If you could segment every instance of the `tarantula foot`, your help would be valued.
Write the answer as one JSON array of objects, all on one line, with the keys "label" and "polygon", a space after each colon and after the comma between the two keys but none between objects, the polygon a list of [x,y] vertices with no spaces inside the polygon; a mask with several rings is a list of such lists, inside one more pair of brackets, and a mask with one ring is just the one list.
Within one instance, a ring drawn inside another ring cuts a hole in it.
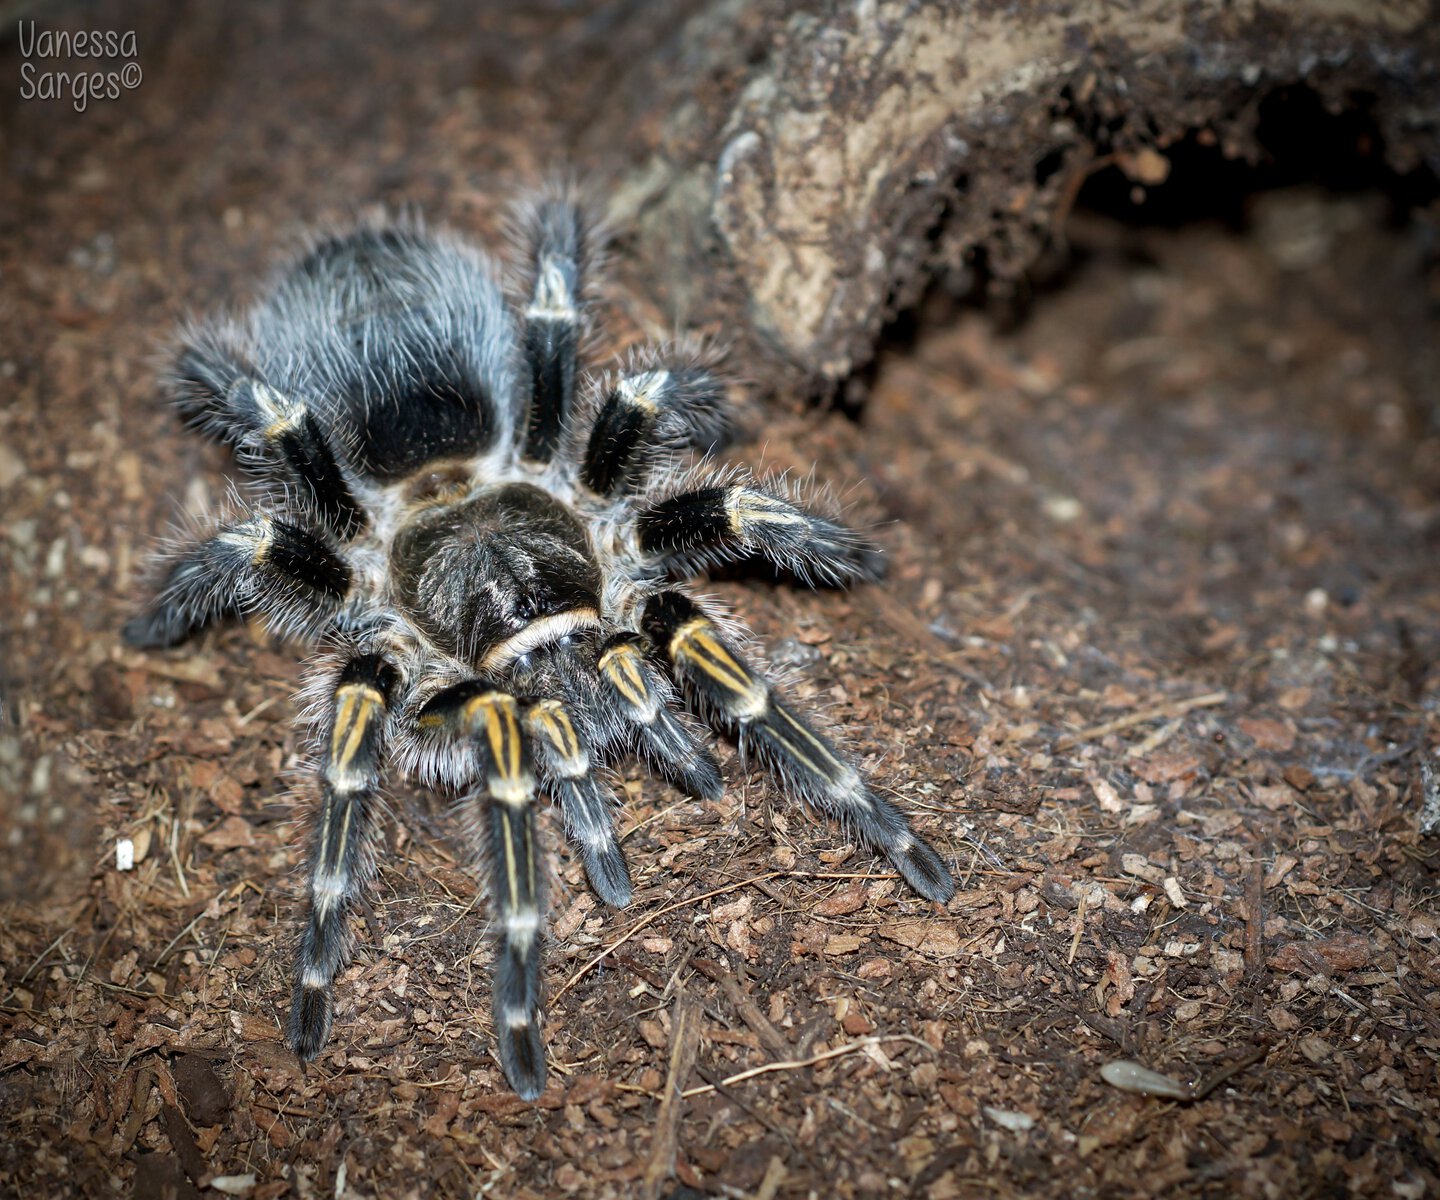
[{"label": "tarantula foot", "polygon": [[122,638],[126,645],[136,649],[166,649],[179,644],[187,639],[193,631],[190,625],[176,611],[163,609],[151,609],[136,615],[124,624],[121,631]]},{"label": "tarantula foot", "polygon": [[697,799],[712,801],[720,800],[724,793],[724,784],[718,761],[712,753],[698,744],[690,754],[670,766],[678,786]]},{"label": "tarantula foot", "polygon": [[915,837],[908,845],[893,845],[885,851],[891,863],[915,892],[927,899],[944,904],[954,897],[955,883],[940,857],[929,844]]},{"label": "tarantula foot", "polygon": [[327,990],[306,986],[302,983],[296,985],[287,1032],[287,1042],[303,1062],[309,1062],[317,1056],[328,1041],[333,1019],[333,1002]]},{"label": "tarantula foot", "polygon": [[616,908],[626,908],[633,901],[633,886],[626,863],[618,847],[613,845],[598,847],[585,847],[582,853],[582,860],[587,877],[593,889],[606,904]]},{"label": "tarantula foot", "polygon": [[543,1042],[538,1023],[531,1018],[522,1024],[512,1025],[504,1023],[503,1016],[501,1026],[497,1029],[499,1054],[504,1073],[514,1091],[525,1101],[537,1100],[546,1088],[547,1072]]}]

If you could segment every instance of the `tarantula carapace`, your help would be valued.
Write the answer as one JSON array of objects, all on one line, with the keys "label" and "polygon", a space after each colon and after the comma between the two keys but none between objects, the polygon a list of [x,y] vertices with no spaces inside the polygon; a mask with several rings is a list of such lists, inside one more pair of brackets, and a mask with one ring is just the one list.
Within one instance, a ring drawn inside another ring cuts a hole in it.
[{"label": "tarantula carapace", "polygon": [[519,210],[529,272],[509,305],[489,258],[459,238],[409,221],[376,224],[320,240],[243,315],[192,328],[183,336],[173,380],[179,408],[190,424],[232,446],[252,476],[255,499],[203,540],[178,549],[153,604],[124,629],[137,647],[169,647],[222,617],[256,615],[283,634],[322,641],[330,652],[312,672],[319,800],[309,868],[309,909],[298,952],[288,1039],[304,1060],[318,1054],[332,1029],[334,978],[348,959],[350,908],[373,868],[371,842],[387,760],[410,778],[454,792],[469,835],[489,851],[498,942],[492,1001],[500,1061],[514,1090],[533,1100],[545,1087],[546,1063],[539,1025],[544,875],[536,834],[536,793],[554,798],[595,893],[614,907],[628,904],[633,889],[616,834],[609,766],[635,750],[686,792],[709,799],[722,794],[721,771],[687,710],[736,739],[791,792],[831,815],[886,857],[921,896],[945,902],[955,886],[939,856],[739,647],[741,636],[673,582],[704,565],[756,555],[804,581],[840,584],[877,577],[881,555],[870,542],[804,503],[787,485],[681,463],[687,451],[709,452],[727,430],[723,387],[702,356],[659,350],[634,355],[608,378],[582,379],[579,365],[587,318],[585,279],[595,231],[572,194],[558,189]]}]

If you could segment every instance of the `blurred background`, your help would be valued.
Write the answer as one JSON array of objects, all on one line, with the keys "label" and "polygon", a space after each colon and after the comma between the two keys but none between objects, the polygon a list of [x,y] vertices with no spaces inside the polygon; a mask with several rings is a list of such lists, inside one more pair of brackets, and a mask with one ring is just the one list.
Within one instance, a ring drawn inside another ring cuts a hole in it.
[{"label": "blurred background", "polygon": [[[611,1196],[1428,1194],[1440,1187],[1436,1068],[1440,417],[1437,20],[1427,2],[1249,5],[644,3],[226,5],[146,1],[7,7],[0,32],[0,826],[10,857],[0,877],[0,1185],[31,1195]],[[305,794],[292,700],[305,651],[237,626],[166,654],[133,654],[116,634],[144,592],[147,558],[169,522],[224,498],[228,458],[178,428],[155,384],[167,337],[187,315],[243,302],[314,225],[411,207],[494,246],[510,199],[559,169],[582,175],[604,195],[617,232],[596,359],[683,327],[725,339],[748,398],[743,459],[834,481],[891,554],[885,585],[813,596],[738,577],[715,585],[921,821],[963,881],[947,914],[924,912],[873,860],[726,759],[727,797],[694,803],[630,767],[621,776],[637,906],[601,911],[557,837],[549,972],[552,1087],[534,1108],[510,1095],[489,1049],[485,909],[442,802],[396,783],[394,823],[329,1052],[303,1073],[281,1040]],[[1097,1070],[1133,1058],[1188,1082],[1250,1064],[1189,1105],[1115,1092]],[[671,1070],[671,1013],[682,992],[703,1003],[699,1054],[678,1085],[704,1089],[655,1125]],[[113,33],[93,58],[60,52],[54,34]],[[115,870],[117,839],[134,842],[135,869]]]}]

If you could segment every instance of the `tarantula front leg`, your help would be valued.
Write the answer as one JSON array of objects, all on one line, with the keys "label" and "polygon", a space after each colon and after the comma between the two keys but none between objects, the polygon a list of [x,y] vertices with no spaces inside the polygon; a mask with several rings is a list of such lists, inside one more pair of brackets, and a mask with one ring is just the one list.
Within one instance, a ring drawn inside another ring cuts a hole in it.
[{"label": "tarantula front leg", "polygon": [[613,636],[599,655],[598,667],[605,695],[635,735],[649,759],[663,773],[691,795],[708,800],[718,800],[723,793],[723,780],[714,754],[671,712],[671,686],[656,675],[648,664],[641,639],[630,633]]},{"label": "tarantula front leg", "polygon": [[309,911],[296,962],[294,991],[287,1033],[291,1046],[304,1061],[315,1057],[328,1039],[333,1017],[333,980],[349,956],[350,940],[347,919],[351,903],[372,871],[369,844],[377,803],[386,728],[398,679],[397,671],[380,655],[363,654],[352,657],[342,668],[331,693],[320,777],[322,807],[313,835],[309,872]]},{"label": "tarantula front leg", "polygon": [[954,882],[938,854],[915,833],[902,812],[869,788],[854,763],[792,708],[772,683],[756,672],[697,605],[679,592],[658,593],[647,602],[642,620],[646,632],[670,664],[689,696],[714,723],[739,736],[742,749],[754,748],[761,760],[796,793],[839,818],[873,848],[882,851],[914,890],[931,901],[947,902],[954,893]]},{"label": "tarantula front leg", "polygon": [[633,897],[633,889],[625,859],[616,838],[613,815],[615,799],[612,789],[595,774],[590,747],[577,729],[569,708],[561,701],[552,699],[536,702],[525,711],[524,721],[546,789],[560,802],[570,840],[580,854],[591,886],[605,902],[619,908],[627,906]]},{"label": "tarantula front leg", "polygon": [[242,613],[257,612],[285,634],[318,633],[331,621],[351,589],[351,571],[321,537],[300,526],[257,511],[247,518],[226,524],[213,536],[190,547],[172,566],[159,593],[146,610],[124,625],[123,636],[132,647],[153,648],[174,646],[214,622]]},{"label": "tarantula front leg", "polygon": [[872,542],[843,524],[817,514],[770,489],[749,484],[716,484],[685,491],[648,506],[634,520],[641,549],[667,566],[685,568],[756,555],[806,581],[818,580],[835,586],[882,577],[884,564],[882,553]]},{"label": "tarantula front leg", "polygon": [[424,705],[416,719],[422,734],[443,749],[447,744],[462,751],[469,774],[482,781],[487,803],[472,795],[465,800],[466,816],[489,847],[492,864],[492,893],[499,915],[500,943],[495,962],[492,990],[494,1022],[502,1069],[514,1090],[526,1100],[536,1099],[544,1090],[547,1072],[539,1021],[541,982],[541,936],[544,897],[535,828],[535,778],[519,705],[514,697],[471,680],[445,689]]}]

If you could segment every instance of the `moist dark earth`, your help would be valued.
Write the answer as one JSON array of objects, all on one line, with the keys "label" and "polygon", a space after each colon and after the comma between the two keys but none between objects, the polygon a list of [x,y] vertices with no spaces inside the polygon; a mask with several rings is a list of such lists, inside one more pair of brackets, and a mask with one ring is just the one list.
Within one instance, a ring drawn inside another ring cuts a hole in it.
[{"label": "moist dark earth", "polygon": [[[626,912],[603,911],[553,826],[547,1033],[553,1080],[536,1106],[509,1093],[491,1049],[485,903],[444,803],[400,786],[329,1050],[304,1071],[282,1042],[307,793],[292,700],[305,650],[238,626],[165,654],[125,650],[117,631],[144,594],[146,558],[169,521],[224,500],[227,457],[179,429],[154,382],[162,339],[187,312],[248,295],[306,226],[401,202],[490,240],[510,194],[567,151],[558,104],[532,85],[544,17],[481,17],[485,71],[420,10],[380,10],[394,38],[327,26],[323,58],[304,19],[262,9],[240,26],[215,8],[141,37],[142,87],[84,112],[5,94],[0,202],[0,690],[0,827],[9,856],[0,886],[0,1190],[13,1195],[590,1196],[1434,1195],[1440,1187],[1438,839],[1420,828],[1435,782],[1440,639],[1440,346],[1434,226],[1376,192],[1294,186],[1251,193],[1222,220],[1169,225],[1115,209],[1079,211],[1055,235],[1066,267],[1013,317],[934,299],[880,355],[866,402],[852,419],[758,389],[736,457],[833,482],[891,555],[885,584],[823,594],[734,577],[708,589],[748,621],[955,868],[960,890],[945,910],[919,902],[880,861],[725,755],[725,799],[696,803],[627,765],[621,826],[638,896]],[[670,327],[628,275],[621,236],[602,355]],[[1118,1091],[1100,1070],[1123,1059],[1178,1080],[1181,1096]],[[135,869],[115,869],[117,839],[134,841]],[[14,42],[0,48],[0,74],[18,77]]]}]

